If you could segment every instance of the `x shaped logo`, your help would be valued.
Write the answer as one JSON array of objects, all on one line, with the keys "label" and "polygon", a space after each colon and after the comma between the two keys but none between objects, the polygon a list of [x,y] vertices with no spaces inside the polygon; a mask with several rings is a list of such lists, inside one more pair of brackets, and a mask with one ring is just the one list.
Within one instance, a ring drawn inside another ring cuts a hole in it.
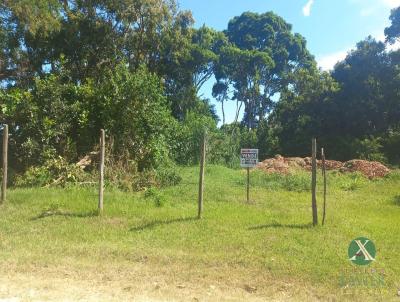
[{"label": "x shaped logo", "polygon": [[366,246],[369,241],[368,238],[364,243],[363,245],[361,241],[362,240],[355,240],[355,243],[358,245],[359,249],[355,254],[354,256],[349,259],[352,260],[356,260],[356,257],[359,256],[364,255],[365,260],[368,261],[373,261],[375,260],[370,254],[366,248]]}]

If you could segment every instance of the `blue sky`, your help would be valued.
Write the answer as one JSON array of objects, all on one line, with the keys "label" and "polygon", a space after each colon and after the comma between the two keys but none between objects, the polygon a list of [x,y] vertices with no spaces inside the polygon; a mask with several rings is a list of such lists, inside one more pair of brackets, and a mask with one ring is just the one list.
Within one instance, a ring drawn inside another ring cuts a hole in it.
[{"label": "blue sky", "polygon": [[[320,67],[325,70],[331,69],[337,61],[342,60],[350,49],[354,47],[356,43],[370,35],[379,40],[384,40],[384,28],[389,25],[390,9],[400,6],[400,0],[179,0],[180,8],[191,11],[196,21],[196,28],[204,24],[218,30],[226,29],[229,20],[245,11],[261,12],[273,11],[282,17],[293,26],[293,31],[302,34],[307,40],[308,49],[315,57]],[[234,117],[234,105],[232,101],[226,108],[227,121],[231,122]],[[208,81],[201,92],[205,97],[212,99],[211,95],[212,81]],[[221,116],[220,105],[216,104],[219,116]]]}]

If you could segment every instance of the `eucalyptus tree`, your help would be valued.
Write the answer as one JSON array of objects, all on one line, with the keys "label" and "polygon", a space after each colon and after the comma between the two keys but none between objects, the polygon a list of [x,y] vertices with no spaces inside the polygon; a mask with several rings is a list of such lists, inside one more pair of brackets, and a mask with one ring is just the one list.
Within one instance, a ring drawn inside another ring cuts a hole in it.
[{"label": "eucalyptus tree", "polygon": [[[215,70],[218,88],[221,82],[229,83],[233,88],[233,98],[244,104],[245,113],[243,122],[250,128],[254,128],[261,122],[274,106],[274,98],[278,96],[280,91],[290,83],[288,75],[298,68],[309,68],[315,65],[314,60],[306,48],[306,41],[301,35],[292,33],[292,26],[282,18],[272,12],[261,14],[246,12],[241,15],[230,20],[228,27],[224,32],[229,42],[220,48],[218,65]],[[219,90],[219,94],[226,94],[224,90]]]}]

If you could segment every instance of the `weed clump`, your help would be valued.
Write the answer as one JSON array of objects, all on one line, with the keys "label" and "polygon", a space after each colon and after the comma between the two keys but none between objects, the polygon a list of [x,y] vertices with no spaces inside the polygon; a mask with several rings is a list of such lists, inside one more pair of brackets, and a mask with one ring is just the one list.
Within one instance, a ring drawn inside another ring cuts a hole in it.
[{"label": "weed clump", "polygon": [[166,201],[166,199],[164,195],[158,190],[154,188],[150,188],[146,190],[144,194],[145,199],[150,200],[152,200],[154,203],[155,207],[162,207],[165,205]]}]

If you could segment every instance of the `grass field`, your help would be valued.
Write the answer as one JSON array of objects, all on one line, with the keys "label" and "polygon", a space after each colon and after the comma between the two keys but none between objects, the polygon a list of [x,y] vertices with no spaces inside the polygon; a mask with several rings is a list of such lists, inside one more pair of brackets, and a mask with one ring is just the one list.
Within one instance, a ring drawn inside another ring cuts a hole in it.
[{"label": "grass field", "polygon": [[[22,301],[61,300],[123,301],[135,298],[139,301],[245,301],[316,301],[399,301],[400,279],[400,173],[396,172],[383,179],[371,181],[355,174],[343,175],[332,172],[328,174],[327,222],[325,226],[311,227],[310,175],[304,171],[291,176],[266,175],[258,171],[252,172],[251,204],[245,202],[245,172],[217,166],[207,166],[206,171],[204,218],[197,221],[198,167],[181,168],[182,182],[177,186],[137,193],[130,193],[105,189],[105,209],[102,216],[96,215],[97,193],[95,188],[72,187],[47,189],[10,189],[7,203],[0,208],[0,299],[18,299]],[[377,247],[376,261],[369,266],[367,272],[348,261],[347,251],[350,241],[361,236],[371,239]],[[371,274],[371,267],[384,273],[384,284],[374,287],[343,281],[340,276],[365,276]],[[318,202],[320,219],[322,206],[321,184],[318,185]]]}]

